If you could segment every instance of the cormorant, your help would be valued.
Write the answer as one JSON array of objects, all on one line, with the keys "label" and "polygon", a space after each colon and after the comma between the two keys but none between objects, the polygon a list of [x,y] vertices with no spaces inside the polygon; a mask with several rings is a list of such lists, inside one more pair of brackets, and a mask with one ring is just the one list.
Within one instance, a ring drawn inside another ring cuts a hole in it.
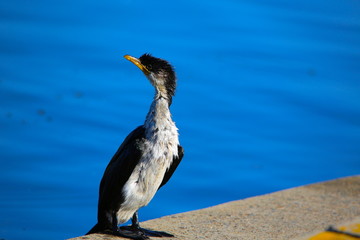
[{"label": "cormorant", "polygon": [[[151,105],[144,124],[138,127],[129,134],[113,156],[105,171],[100,184],[99,194],[97,224],[86,234],[97,233],[104,233],[111,234],[133,239],[149,239],[148,236],[163,237],[172,237],[173,235],[163,232],[151,231],[146,229],[140,228],[138,218],[138,209],[147,205],[155,195],[159,188],[166,184],[176,169],[183,157],[184,151],[179,143],[178,134],[178,130],[175,124],[172,120],[169,108],[172,102],[176,86],[176,77],[173,67],[166,61],[162,59],[154,57],[149,54],[145,54],[138,58],[127,55],[123,56],[137,66],[143,72],[155,89],[155,96]],[[133,225],[129,226],[118,227],[118,225],[127,222],[131,217]]]}]

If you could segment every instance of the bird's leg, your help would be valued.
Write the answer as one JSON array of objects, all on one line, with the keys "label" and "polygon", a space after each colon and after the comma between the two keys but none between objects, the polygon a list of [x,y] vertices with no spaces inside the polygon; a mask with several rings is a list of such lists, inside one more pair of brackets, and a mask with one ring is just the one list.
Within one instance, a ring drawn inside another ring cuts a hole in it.
[{"label": "bird's leg", "polygon": [[138,219],[138,211],[136,211],[133,216],[132,219],[132,227],[138,229],[140,229],[140,227]]},{"label": "bird's leg", "polygon": [[140,226],[138,218],[138,212],[136,211],[133,216],[132,219],[132,225],[130,226],[125,227],[121,227],[121,229],[133,229],[133,231],[140,232],[146,236],[155,237],[174,237],[174,235],[165,232],[159,231],[155,231],[142,228]]},{"label": "bird's leg", "polygon": [[134,231],[130,230],[130,231],[126,229],[118,228],[116,214],[113,214],[112,221],[112,229],[111,231],[109,230],[102,233],[109,234],[126,238],[138,240],[149,240],[149,239],[143,232],[139,231]]}]

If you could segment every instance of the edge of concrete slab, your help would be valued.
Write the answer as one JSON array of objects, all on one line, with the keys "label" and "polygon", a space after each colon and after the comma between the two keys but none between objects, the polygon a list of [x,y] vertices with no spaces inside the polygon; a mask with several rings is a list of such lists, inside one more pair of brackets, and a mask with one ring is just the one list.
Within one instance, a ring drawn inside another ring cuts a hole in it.
[{"label": "edge of concrete slab", "polygon": [[[180,239],[205,239],[209,240],[222,239],[240,239],[275,240],[304,239],[311,234],[323,231],[331,225],[338,225],[346,222],[355,221],[360,217],[360,175],[302,186],[263,195],[226,203],[203,209],[168,216],[147,221],[141,223],[142,227],[167,232],[174,234],[175,238],[166,238],[167,240]],[[90,240],[105,239],[122,239],[114,236],[99,234],[93,234],[70,239],[75,240],[86,239]]]}]

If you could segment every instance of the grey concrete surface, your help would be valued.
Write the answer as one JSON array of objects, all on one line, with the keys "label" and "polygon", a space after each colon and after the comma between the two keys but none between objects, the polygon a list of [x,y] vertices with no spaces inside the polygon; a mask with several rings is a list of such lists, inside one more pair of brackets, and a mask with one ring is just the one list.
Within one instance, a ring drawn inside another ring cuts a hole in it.
[{"label": "grey concrete surface", "polygon": [[[236,201],[223,204],[199,210],[177,214],[151,220],[141,223],[142,227],[168,232],[174,234],[176,238],[165,238],[169,240],[180,239],[191,239],[195,240],[199,239],[216,240],[222,239],[251,240],[277,240],[302,239],[309,234],[322,231],[330,225],[337,225],[346,222],[352,221],[360,216],[360,175],[298,187],[277,192]],[[70,239],[72,240],[89,239],[87,240],[104,239],[121,239],[121,238],[108,235],[96,234]]]}]

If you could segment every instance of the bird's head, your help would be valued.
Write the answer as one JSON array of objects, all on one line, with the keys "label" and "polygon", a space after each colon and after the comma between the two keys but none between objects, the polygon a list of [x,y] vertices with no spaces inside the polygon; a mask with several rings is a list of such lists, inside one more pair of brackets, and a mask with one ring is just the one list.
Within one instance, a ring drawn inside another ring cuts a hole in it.
[{"label": "bird's head", "polygon": [[130,61],[138,67],[146,76],[149,80],[151,84],[155,87],[158,93],[163,96],[168,98],[171,101],[172,96],[175,94],[176,84],[176,76],[173,67],[166,61],[162,59],[154,57],[149,54],[143,54],[140,58],[136,58],[128,55],[123,56]]}]

